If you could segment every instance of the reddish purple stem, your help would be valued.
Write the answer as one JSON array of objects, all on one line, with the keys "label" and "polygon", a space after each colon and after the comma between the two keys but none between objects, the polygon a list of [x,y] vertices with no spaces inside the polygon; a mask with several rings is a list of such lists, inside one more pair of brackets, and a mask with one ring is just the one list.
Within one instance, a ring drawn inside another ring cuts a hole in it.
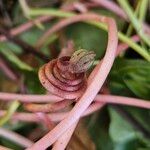
[{"label": "reddish purple stem", "polygon": [[[122,8],[119,7],[115,2],[108,0],[91,0],[91,2],[95,2],[97,5],[98,6],[99,5],[113,12],[119,16],[127,21],[129,21],[128,17]],[[143,23],[143,28],[146,33],[150,34],[150,29],[149,25],[148,25],[145,23]]]},{"label": "reddish purple stem", "polygon": [[5,73],[7,77],[14,81],[16,81],[18,78],[16,75],[8,66],[1,57],[0,60],[0,69]]},{"label": "reddish purple stem", "polygon": [[[34,21],[39,22],[44,22],[49,20],[53,17],[49,16],[41,16],[37,18],[33,21],[32,20],[28,22],[17,27],[10,30],[10,34],[13,36],[15,36],[23,32],[24,32],[29,29],[35,25],[34,22]],[[0,39],[1,42],[6,40],[6,37],[2,35],[1,34]]]},{"label": "reddish purple stem", "polygon": [[33,143],[33,142],[22,136],[17,133],[14,132],[3,128],[0,128],[0,136],[1,136],[15,142],[16,143],[17,143],[22,146],[25,147],[30,147]]},{"label": "reddish purple stem", "polygon": [[88,85],[88,86],[85,92],[75,106],[63,121],[58,124],[52,131],[47,134],[37,142],[30,148],[28,148],[34,150],[38,150],[40,144],[40,149],[45,149],[55,142],[64,132],[68,130],[68,128],[76,122],[91,103],[100,89],[104,82],[110,70],[114,60],[117,47],[118,40],[117,35],[117,30],[116,25],[113,19],[106,17],[93,14],[89,14],[87,15],[83,15],[82,21],[86,20],[86,21],[91,19],[96,21],[100,21],[107,24],[108,26],[108,43],[106,53],[103,59],[102,63],[98,64],[96,68],[97,69],[95,76]]}]

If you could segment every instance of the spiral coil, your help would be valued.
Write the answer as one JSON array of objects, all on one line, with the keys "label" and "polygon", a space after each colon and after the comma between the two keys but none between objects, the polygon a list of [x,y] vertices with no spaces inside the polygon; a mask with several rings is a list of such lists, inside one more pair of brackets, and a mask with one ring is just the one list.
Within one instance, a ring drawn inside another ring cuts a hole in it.
[{"label": "spiral coil", "polygon": [[57,59],[55,59],[44,65],[40,68],[39,73],[39,78],[42,85],[51,93],[59,96],[66,99],[75,99],[81,96],[81,94],[85,91],[87,83],[86,76],[84,72],[80,73],[72,73],[69,71],[70,61],[69,63],[70,58],[69,56],[65,56]]}]

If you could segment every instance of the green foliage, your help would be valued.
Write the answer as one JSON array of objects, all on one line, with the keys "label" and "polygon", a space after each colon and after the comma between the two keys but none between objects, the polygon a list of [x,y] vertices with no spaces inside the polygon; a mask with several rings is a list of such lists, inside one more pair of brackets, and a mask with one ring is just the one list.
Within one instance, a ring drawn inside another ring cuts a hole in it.
[{"label": "green foliage", "polygon": [[150,119],[147,118],[150,118],[150,111],[145,109],[135,108],[130,107],[126,107],[127,110],[133,115],[136,120],[142,124],[142,126],[150,132]]},{"label": "green foliage", "polygon": [[23,70],[31,71],[34,69],[31,67],[27,64],[20,60],[12,51],[8,49],[6,45],[2,44],[0,46],[0,51],[8,60],[14,64],[19,68]]},{"label": "green foliage", "polygon": [[2,48],[11,50],[13,53],[17,54],[21,54],[22,53],[22,49],[17,45],[13,43],[9,42],[5,42],[2,44],[6,46],[5,47],[3,46]]},{"label": "green foliage", "polygon": [[5,138],[0,138],[0,144],[8,147],[9,148],[16,150],[23,150],[25,148],[23,148],[19,145]]},{"label": "green foliage", "polygon": [[95,114],[88,118],[87,123],[86,123],[88,127],[89,131],[90,134],[92,139],[96,145],[97,150],[113,150],[114,144],[113,146],[113,141],[111,139],[108,131],[109,127],[109,115],[107,111],[107,109],[104,109],[99,112]]},{"label": "green foliage", "polygon": [[[95,113],[87,122],[87,126],[89,127],[89,131],[92,138],[95,143],[98,150],[150,150],[150,140],[145,138],[140,132],[133,128],[131,124],[111,107],[106,107],[99,113]],[[118,95],[130,96],[137,97],[149,100],[150,98],[150,63],[143,60],[137,60],[120,58],[116,60],[107,82],[110,87],[111,93]],[[77,23],[70,25],[62,32],[63,36],[74,40],[76,49],[82,48],[95,51],[97,58],[102,58],[105,52],[107,44],[107,29],[103,24],[95,23],[95,28],[93,22],[86,23]],[[37,70],[38,68],[34,69],[18,57],[23,55],[23,50],[18,46],[14,44],[9,41],[6,42],[3,42],[0,46],[0,53],[2,53],[11,64],[11,66],[15,66],[20,72],[23,77],[24,77],[25,85],[27,89],[27,93],[37,94],[41,94],[45,93],[45,90],[39,82]],[[125,20],[120,18],[110,11],[101,8],[91,9],[92,11],[102,15],[106,15],[115,18],[116,20],[119,31],[118,34],[120,41],[127,43],[134,50],[140,54],[144,58],[149,61],[150,59],[148,51],[142,45],[134,43],[130,38],[119,30],[125,30],[127,27],[127,22],[125,25]],[[32,46],[36,46],[36,43],[43,33],[52,26],[54,22],[52,20],[50,23],[42,24],[44,28],[39,28],[39,24],[35,23],[35,27],[25,32],[21,33],[21,34],[17,36]],[[41,16],[41,14],[45,14],[53,16],[62,17],[70,17],[75,15],[76,13],[61,11],[56,4],[55,6],[40,9],[39,7],[28,12],[27,12],[32,19],[34,18],[31,16]],[[150,110],[147,110],[130,107],[123,107],[148,131],[150,131]],[[9,122],[4,127],[19,133],[24,136],[28,136],[38,125],[36,124],[20,122],[15,123]],[[17,25],[22,24],[28,21],[28,19],[24,17],[21,9],[19,4],[16,1],[16,5],[12,12],[12,17],[13,25]],[[57,39],[59,39],[59,34],[54,34],[47,39],[44,44],[44,47],[39,50],[49,56],[50,49],[48,46],[49,42],[53,44],[53,46],[62,49],[61,45]],[[0,144],[17,150],[22,149],[21,147],[4,138],[0,138]],[[44,63],[36,58],[37,67]],[[21,106],[18,111],[24,111]],[[7,116],[4,120],[8,121]],[[51,42],[56,41],[56,44]],[[59,20],[53,20],[58,22]]]},{"label": "green foliage", "polygon": [[41,84],[38,78],[38,73],[36,72],[25,72],[25,83],[27,86],[27,88],[28,92],[33,94],[36,93],[43,94],[45,90],[41,85]]},{"label": "green foliage", "polygon": [[[48,29],[53,25],[53,21],[50,23],[45,24],[44,29],[42,30],[36,27],[33,27],[32,30],[27,31],[22,33],[20,36],[21,39],[27,43],[33,46],[34,48],[35,46],[37,43],[37,42],[39,39],[47,29]],[[46,43],[50,43],[49,44],[57,39],[58,37],[55,36],[57,35],[52,35],[54,36],[51,36],[46,40],[44,44],[45,44],[44,47],[43,47],[40,49],[38,50],[41,51],[43,53],[47,55],[49,55],[49,47],[47,46],[48,44]]]},{"label": "green foliage", "polygon": [[150,72],[147,70],[150,70],[150,67],[149,69],[143,68],[142,70],[138,70],[133,73],[129,73],[124,77],[124,81],[127,86],[133,93],[139,97],[146,99],[149,99],[150,97],[150,77],[149,79],[150,75]]},{"label": "green foliage", "polygon": [[[107,32],[102,29],[95,27],[86,23],[76,23],[67,27],[65,30],[66,35],[68,39],[72,39],[74,40],[76,49],[80,49],[81,48],[89,50],[91,50],[95,51],[96,55],[97,58],[101,58],[105,52],[107,44],[107,40],[108,36],[107,37]],[[112,16],[116,19],[117,19],[116,15],[112,14],[112,13],[102,9],[94,9],[95,12],[100,14],[103,15]],[[121,28],[123,27],[124,21],[121,19],[120,18],[117,22],[118,28],[122,29]]]},{"label": "green foliage", "polygon": [[[14,132],[18,132],[17,133],[22,135],[25,136],[25,137],[37,127],[38,127],[37,124],[33,123],[18,122],[20,123],[15,123],[11,124],[13,123],[7,124],[4,126],[7,128],[9,128],[9,130],[13,130]],[[22,150],[26,149],[24,148],[18,144],[11,141],[5,138],[1,137],[0,138],[0,144],[15,150]]]},{"label": "green foliage", "polygon": [[3,117],[0,117],[0,126],[3,126],[11,117],[17,109],[19,107],[20,103],[17,101],[13,101],[10,105],[6,113]]},{"label": "green foliage", "polygon": [[113,109],[109,109],[111,121],[109,131],[111,137],[114,142],[118,142],[121,143],[125,141],[129,141],[135,138],[136,138],[136,136],[135,132],[129,123],[124,119],[115,111]]},{"label": "green foliage", "polygon": [[83,48],[81,49],[94,50],[96,53],[97,58],[101,57],[104,53],[106,48],[107,40],[107,33],[104,31],[100,29],[94,27],[90,25],[83,23],[77,23],[67,27],[66,33],[68,38],[69,39],[73,39],[75,43],[76,49]]},{"label": "green foliage", "polygon": [[34,47],[34,45],[40,36],[42,35],[43,31],[41,31],[41,30],[36,28],[35,26],[34,28],[31,29],[33,30],[30,30],[21,34],[20,36],[23,40],[29,44],[33,45]]},{"label": "green foliage", "polygon": [[135,150],[139,148],[140,147],[146,148],[150,148],[148,143],[150,143],[146,140],[148,139],[144,139],[144,138],[139,132],[135,130],[131,124],[132,123],[130,123],[118,113],[113,109],[110,106],[109,108],[109,112],[111,120],[110,126],[109,128],[109,132],[110,136],[114,143],[114,150]]},{"label": "green foliage", "polygon": [[[150,63],[142,60],[138,60],[118,58],[119,59],[116,59],[115,63],[109,77],[110,77],[109,83],[110,87],[112,93],[117,95],[132,96],[136,96],[145,99],[150,99],[150,92],[149,94],[150,88]],[[150,142],[149,140],[144,138],[141,134],[134,129],[133,128],[130,123],[127,122],[127,120],[123,119],[122,116],[113,110],[113,109],[109,108],[110,118],[111,116],[111,121],[109,131],[110,135],[112,139],[115,144],[114,149],[117,150],[131,150],[140,148],[149,148],[149,144]],[[139,109],[138,108],[126,107],[126,110],[130,112],[130,113],[143,127],[149,131],[150,131],[150,120],[147,118],[150,118],[149,110]]]},{"label": "green foliage", "polygon": [[[115,62],[115,63],[110,75],[110,85],[111,89],[117,89],[123,92],[119,94],[125,93],[131,95],[131,92],[138,97],[145,99],[150,99],[150,63],[146,61],[140,60],[119,59],[118,59]],[[116,91],[111,90],[114,92]],[[124,92],[125,91],[127,92]]]}]

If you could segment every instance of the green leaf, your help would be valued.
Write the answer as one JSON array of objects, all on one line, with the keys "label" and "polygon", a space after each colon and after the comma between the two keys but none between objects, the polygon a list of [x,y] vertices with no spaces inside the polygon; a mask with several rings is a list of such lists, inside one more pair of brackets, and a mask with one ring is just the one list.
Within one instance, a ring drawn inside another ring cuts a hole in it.
[{"label": "green leaf", "polygon": [[139,148],[136,150],[149,150],[149,148]]},{"label": "green leaf", "polygon": [[75,43],[76,49],[80,49],[81,48],[89,50],[91,50],[95,51],[97,58],[102,57],[105,51],[107,43],[107,33],[104,31],[100,29],[94,27],[94,26],[83,23],[75,23],[77,24],[70,25],[66,30],[66,34],[68,38],[69,39],[73,39]]},{"label": "green leaf", "polygon": [[[129,123],[113,109],[114,108],[109,107],[109,113],[108,115],[107,109],[102,109],[100,113],[96,113],[90,117],[88,117],[86,124],[88,126],[89,132],[93,141],[95,142],[97,150],[135,150],[138,148],[145,148],[149,147],[149,140],[144,138],[141,134],[134,129],[133,128],[131,124]],[[110,116],[110,120],[109,122],[109,118]]]},{"label": "green leaf", "polygon": [[[35,46],[40,37],[44,34],[44,32],[50,28],[52,26],[53,22],[49,23],[48,23],[44,26],[45,28],[43,32],[43,30],[39,30],[37,27],[33,27],[32,30],[27,31],[22,33],[19,37],[24,41],[29,44],[33,46]],[[58,38],[54,35],[51,36],[45,41],[46,45],[47,46],[43,45],[45,46],[40,49],[40,51],[43,51],[41,52],[47,55],[49,55],[49,46],[48,48],[47,43],[50,43],[56,40]]]},{"label": "green leaf", "polygon": [[150,132],[150,119],[147,118],[150,118],[150,110],[137,108],[135,107],[126,107],[127,111],[129,111],[132,116],[139,122],[143,125],[142,126]]},{"label": "green leaf", "polygon": [[43,31],[40,30],[34,27],[34,29],[33,27],[31,31],[23,32],[20,36],[23,40],[29,44],[33,45],[34,47],[34,45],[38,39],[42,34]]},{"label": "green leaf", "polygon": [[16,111],[19,106],[19,102],[17,101],[13,101],[10,105],[5,115],[4,116],[0,118],[0,126],[4,125],[11,117],[15,111]]},{"label": "green leaf", "polygon": [[127,122],[121,115],[116,112],[113,108],[109,107],[109,110],[111,121],[109,129],[109,132],[110,136],[114,143],[114,150],[134,150],[140,147],[144,147],[143,148],[147,146],[148,145],[142,143],[144,142],[139,139],[142,137],[140,133],[133,129],[133,128],[130,123]]},{"label": "green leaf", "polygon": [[22,53],[22,49],[20,47],[13,43],[9,42],[5,42],[4,45],[5,43],[5,47],[8,47],[6,48],[11,49],[11,51],[15,53],[16,54],[21,54]]},{"label": "green leaf", "polygon": [[136,135],[134,130],[129,123],[125,120],[113,109],[109,108],[110,115],[111,121],[109,131],[111,137],[114,142],[120,142],[120,143],[125,141],[129,141],[137,137],[136,136]]},{"label": "green leaf", "polygon": [[[110,75],[110,83],[111,89],[115,89],[117,86],[117,91],[121,90],[123,91],[121,92],[126,91],[125,93],[128,95],[132,95],[130,94],[132,93],[141,98],[146,99],[150,99],[150,62],[145,61],[141,60],[136,60],[122,59],[118,59],[116,60]],[[120,86],[120,87],[118,86],[119,84]],[[115,94],[117,94],[116,92]],[[119,92],[118,94],[120,94]]]},{"label": "green leaf", "polygon": [[13,21],[13,25],[17,25],[25,23],[27,20],[28,22],[28,19],[24,17],[23,12],[22,14],[22,10],[19,4],[20,3],[16,3],[14,6],[12,13],[13,19],[12,17]]},{"label": "green leaf", "polygon": [[114,149],[112,150],[135,150],[139,147],[141,146],[139,142],[138,141],[133,139],[134,140],[131,140],[126,142],[118,143],[114,143]]},{"label": "green leaf", "polygon": [[[139,97],[146,99],[149,99],[150,97],[150,79],[149,81],[150,77],[149,79],[150,75],[150,69],[147,69],[143,68],[142,70],[138,70],[133,73],[127,73],[124,77],[124,79],[123,79],[128,88],[136,95]],[[144,71],[143,72],[141,75],[140,71]]]},{"label": "green leaf", "polygon": [[112,140],[111,139],[108,132],[109,120],[108,116],[107,109],[102,109],[100,113],[96,113],[92,115],[92,116],[87,119],[89,119],[87,123],[85,124],[88,125],[89,132],[94,143],[95,143],[96,147],[97,150],[112,150],[114,145],[113,144]]},{"label": "green leaf", "polygon": [[3,48],[1,44],[1,47],[0,52],[11,62],[21,69],[29,71],[32,71],[34,69],[32,67],[22,61],[11,51],[4,46]]},{"label": "green leaf", "polygon": [[23,150],[23,148],[19,145],[13,142],[12,141],[5,138],[0,137],[0,144],[5,146],[14,150]]},{"label": "green leaf", "polygon": [[36,93],[43,94],[45,90],[41,84],[38,77],[38,73],[36,72],[25,72],[25,83],[27,87],[28,91],[28,93],[32,93],[33,94],[35,93],[38,94]]}]

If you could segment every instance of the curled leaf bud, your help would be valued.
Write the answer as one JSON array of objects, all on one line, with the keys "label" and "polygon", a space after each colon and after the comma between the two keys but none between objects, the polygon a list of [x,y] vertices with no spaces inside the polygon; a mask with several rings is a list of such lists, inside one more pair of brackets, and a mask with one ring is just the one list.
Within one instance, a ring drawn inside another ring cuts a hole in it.
[{"label": "curled leaf bud", "polygon": [[72,57],[66,56],[55,59],[46,64],[40,68],[39,73],[39,78],[42,85],[50,92],[63,98],[68,99],[75,99],[81,96],[84,91],[85,91],[87,84],[86,74],[85,73],[87,70],[91,65],[94,60],[95,54],[93,51],[89,52],[85,50],[81,50],[75,52]]},{"label": "curled leaf bud", "polygon": [[74,53],[71,57],[69,63],[70,61],[70,65],[69,70],[73,73],[80,73],[85,72],[90,68],[94,61],[94,59],[96,55],[93,51],[89,51],[82,49],[80,50],[79,50],[75,52]]}]

